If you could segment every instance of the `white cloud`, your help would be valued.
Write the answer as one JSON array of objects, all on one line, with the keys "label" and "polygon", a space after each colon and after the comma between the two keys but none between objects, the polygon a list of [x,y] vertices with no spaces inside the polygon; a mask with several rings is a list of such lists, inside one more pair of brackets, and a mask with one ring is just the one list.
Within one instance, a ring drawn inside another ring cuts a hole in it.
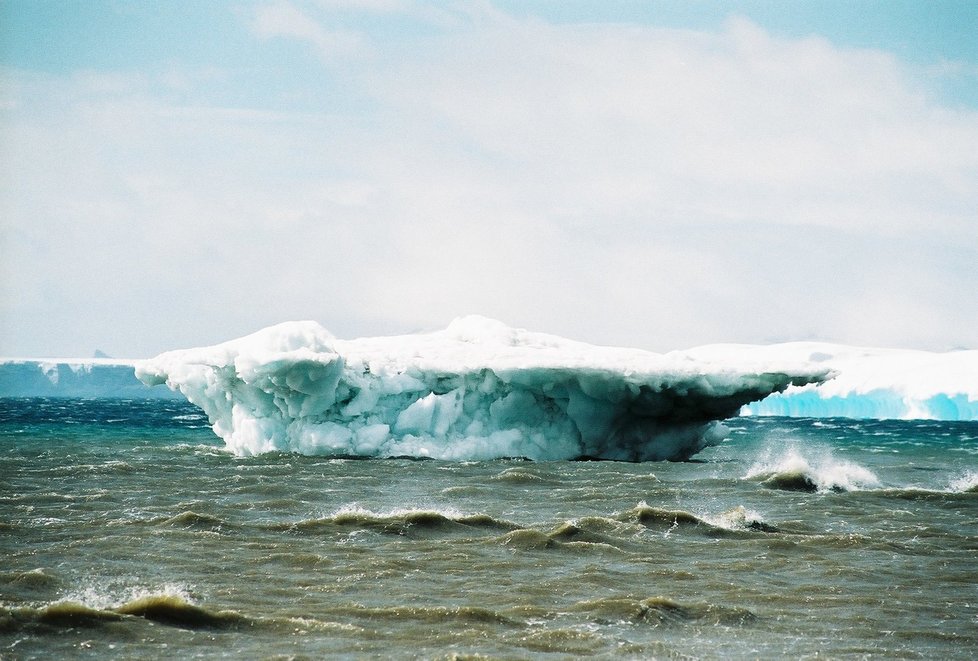
[{"label": "white cloud", "polygon": [[971,301],[978,288],[978,112],[942,107],[914,72],[886,53],[837,48],[823,39],[779,39],[740,19],[715,34],[618,25],[553,25],[463,5],[455,23],[387,43],[329,25],[320,9],[281,2],[261,8],[251,26],[261,38],[289,38],[314,45],[325,66],[344,75],[326,95],[368,100],[332,114],[195,105],[193,89],[210,78],[184,74],[177,105],[144,76],[49,78],[27,75],[3,106],[6,148],[19,168],[4,175],[5,324],[1,353],[40,353],[43,346],[99,346],[113,353],[147,354],[172,346],[215,341],[287,318],[317,318],[341,335],[439,327],[455,315],[479,311],[513,323],[594,341],[667,349],[715,341],[767,341],[817,337],[848,342],[940,348],[978,344],[978,313]]},{"label": "white cloud", "polygon": [[355,53],[363,47],[361,35],[353,31],[329,29],[292,4],[284,0],[280,0],[273,4],[263,5],[257,8],[252,26],[256,35],[263,39],[288,38],[310,42],[324,59],[328,60]]},{"label": "white cloud", "polygon": [[506,158],[510,166],[544,174],[537,191],[552,198],[593,194],[599,203],[643,209],[652,214],[677,209],[723,217],[767,217],[774,221],[850,226],[854,219],[839,207],[860,212],[859,226],[876,231],[916,225],[919,209],[882,204],[876,209],[854,201],[901,177],[927,189],[952,186],[955,179],[978,168],[978,128],[974,112],[960,117],[934,107],[906,82],[896,61],[878,53],[838,50],[821,41],[777,41],[740,20],[718,36],[649,29],[491,25],[477,34],[446,40],[436,52],[408,60],[375,80],[375,89],[393,105],[413,111],[422,124],[442,121],[489,154]]},{"label": "white cloud", "polygon": [[[503,20],[445,40],[374,75],[371,89],[404,115],[408,135],[425,136],[417,153],[448,144],[447,153],[410,158],[410,174],[401,174],[403,209],[425,208],[435,187],[438,207],[427,212],[475,238],[471,225],[490,228],[502,218],[519,218],[547,231],[547,240],[527,243],[503,223],[492,238],[477,241],[487,254],[482,266],[497,275],[492,283],[463,273],[470,299],[485,297],[517,319],[543,317],[560,329],[606,340],[671,346],[721,339],[765,340],[814,335],[866,343],[974,344],[975,309],[932,305],[924,280],[949,299],[969,296],[978,276],[972,267],[940,263],[940,246],[962,246],[978,259],[974,209],[978,209],[978,113],[946,110],[927,97],[894,58],[883,53],[838,49],[821,40],[777,40],[744,21],[734,21],[719,35],[609,26],[561,27]],[[404,251],[405,273],[416,272],[418,281],[435,281],[439,242]],[[551,282],[540,288],[522,255],[535,253],[567,290],[579,293],[576,303],[550,298],[562,289]],[[397,294],[391,304],[409,314],[437,317],[449,305]],[[894,257],[883,262],[874,248],[873,237],[886,238]],[[824,277],[827,268],[844,271],[848,278]],[[454,159],[481,166],[466,174]],[[888,314],[855,315],[869,306]],[[509,304],[501,304],[498,292],[512,292]],[[448,301],[465,300],[460,292],[444,296]],[[417,291],[408,275],[401,288]]]}]

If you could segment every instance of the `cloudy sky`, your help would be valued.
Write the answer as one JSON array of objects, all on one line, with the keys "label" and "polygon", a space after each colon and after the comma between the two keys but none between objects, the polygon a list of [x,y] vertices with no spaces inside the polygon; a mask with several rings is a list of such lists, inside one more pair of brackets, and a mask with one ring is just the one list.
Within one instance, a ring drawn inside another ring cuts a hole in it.
[{"label": "cloudy sky", "polygon": [[594,342],[666,350],[716,342],[764,343],[799,339],[931,349],[978,346],[978,21],[978,3],[967,1],[671,2],[324,0],[0,1],[0,356],[89,356],[97,348],[120,357],[144,357],[172,348],[214,343],[289,319],[316,319],[342,338],[439,328],[461,314],[480,313],[519,326]]}]

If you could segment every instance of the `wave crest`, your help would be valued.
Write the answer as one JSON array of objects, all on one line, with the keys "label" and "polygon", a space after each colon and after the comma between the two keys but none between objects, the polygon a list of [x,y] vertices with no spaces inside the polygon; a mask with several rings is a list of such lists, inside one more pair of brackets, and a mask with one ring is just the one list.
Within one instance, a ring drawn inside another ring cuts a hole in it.
[{"label": "wave crest", "polygon": [[183,627],[216,629],[231,628],[246,622],[246,618],[235,611],[213,611],[191,603],[176,595],[150,595],[134,600],[114,609],[115,613],[140,617],[164,624]]},{"label": "wave crest", "polygon": [[481,513],[469,514],[451,510],[412,508],[395,509],[385,512],[377,512],[357,506],[346,506],[325,517],[301,521],[287,526],[288,530],[310,533],[317,533],[340,529],[349,529],[370,530],[384,534],[401,535],[427,534],[435,532],[465,532],[480,529],[510,531],[519,528],[516,524]]},{"label": "wave crest", "polygon": [[741,505],[717,514],[706,514],[698,515],[687,511],[652,507],[643,501],[631,509],[619,515],[618,520],[638,523],[648,527],[661,527],[666,529],[667,534],[673,530],[685,527],[701,527],[707,534],[717,535],[734,532],[782,532],[779,528],[765,522],[760,514]]},{"label": "wave crest", "polygon": [[853,462],[837,460],[828,451],[815,458],[806,457],[796,447],[791,447],[776,456],[769,456],[755,463],[747,472],[744,478],[758,481],[768,488],[785,490],[810,492],[849,491],[879,486],[879,480],[871,471]]}]

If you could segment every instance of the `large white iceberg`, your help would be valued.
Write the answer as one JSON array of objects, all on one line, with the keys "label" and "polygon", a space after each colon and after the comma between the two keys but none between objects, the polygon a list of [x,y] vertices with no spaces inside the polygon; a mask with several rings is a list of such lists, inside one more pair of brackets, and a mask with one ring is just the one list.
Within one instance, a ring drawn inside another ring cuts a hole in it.
[{"label": "large white iceberg", "polygon": [[557,460],[585,457],[638,461],[686,458],[723,437],[721,420],[736,415],[743,405],[793,386],[820,383],[833,374],[825,365],[781,360],[745,367],[736,361],[702,361],[682,352],[664,355],[633,349],[598,347],[545,334],[510,328],[493,320],[474,316],[457,319],[447,329],[427,334],[339,340],[315,322],[291,322],[267,328],[252,335],[215,346],[169,352],[137,365],[136,375],[148,385],[166,384],[206,411],[215,431],[235,454],[246,455],[275,451],[352,456],[405,456],[450,459],[488,459],[504,457]]}]

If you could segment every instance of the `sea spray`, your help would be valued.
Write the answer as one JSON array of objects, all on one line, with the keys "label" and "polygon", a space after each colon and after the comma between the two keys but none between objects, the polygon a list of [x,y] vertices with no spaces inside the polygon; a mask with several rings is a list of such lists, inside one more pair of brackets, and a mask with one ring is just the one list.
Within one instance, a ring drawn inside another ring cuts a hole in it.
[{"label": "sea spray", "polygon": [[952,479],[949,485],[949,490],[953,492],[962,493],[978,493],[978,471],[970,471],[965,474],[957,478]]}]

